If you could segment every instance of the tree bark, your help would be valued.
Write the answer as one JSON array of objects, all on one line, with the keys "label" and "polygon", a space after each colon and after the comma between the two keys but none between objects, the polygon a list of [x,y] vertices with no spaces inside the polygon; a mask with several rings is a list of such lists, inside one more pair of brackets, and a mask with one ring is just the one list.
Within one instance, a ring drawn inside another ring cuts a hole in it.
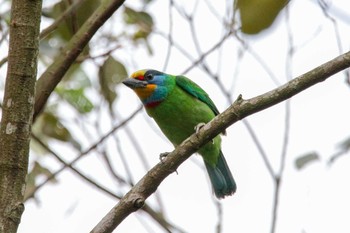
[{"label": "tree bark", "polygon": [[24,209],[23,200],[28,164],[29,147],[31,127],[34,106],[35,88],[37,69],[37,61],[42,1],[40,0],[12,0],[11,13],[8,64],[4,97],[2,112],[2,118],[0,126],[0,229],[0,233],[12,233],[16,232]]}]

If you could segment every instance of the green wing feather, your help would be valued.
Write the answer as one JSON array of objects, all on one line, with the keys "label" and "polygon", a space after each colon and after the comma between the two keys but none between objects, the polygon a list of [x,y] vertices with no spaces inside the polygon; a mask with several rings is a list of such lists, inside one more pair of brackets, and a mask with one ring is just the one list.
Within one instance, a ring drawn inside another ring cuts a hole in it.
[{"label": "green wing feather", "polygon": [[176,84],[182,89],[191,95],[208,105],[213,112],[217,115],[219,114],[219,112],[217,108],[213,102],[210,98],[208,94],[200,87],[195,83],[189,79],[184,76],[176,76]]}]

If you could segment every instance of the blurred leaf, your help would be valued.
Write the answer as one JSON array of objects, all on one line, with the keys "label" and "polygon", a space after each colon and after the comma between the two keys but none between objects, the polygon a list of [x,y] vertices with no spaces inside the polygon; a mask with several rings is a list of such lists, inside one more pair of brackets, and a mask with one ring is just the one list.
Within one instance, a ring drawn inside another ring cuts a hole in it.
[{"label": "blurred leaf", "polygon": [[[30,142],[30,146],[31,152],[34,152],[35,156],[46,156],[48,153],[48,151],[39,143],[35,140],[31,140]],[[39,137],[43,143],[47,144],[47,140],[48,142],[50,138],[46,135],[43,135],[40,128],[41,128],[39,125],[39,120],[36,120],[32,128],[32,130],[33,134]],[[41,136],[41,137],[39,136],[40,134]]]},{"label": "blurred leaf", "polygon": [[89,77],[84,70],[83,70],[81,65],[76,63],[70,66],[70,67],[64,76],[64,77],[61,82],[60,85],[64,84],[66,88],[73,88],[73,89],[90,87],[91,86],[91,82],[89,78]]},{"label": "blurred leaf", "polygon": [[338,151],[332,155],[330,157],[328,164],[331,165],[338,159],[342,156],[346,155],[349,150],[350,152],[350,137],[345,139],[337,145]]},{"label": "blurred leaf", "polygon": [[73,64],[68,70],[63,79],[55,90],[56,94],[57,93],[70,104],[80,113],[87,113],[91,111],[94,107],[91,101],[86,97],[84,93],[85,89],[91,86],[90,80],[86,73],[82,68],[81,64]]},{"label": "blurred leaf", "polygon": [[124,14],[123,12],[124,17],[124,21],[128,24],[135,25],[137,28],[132,38],[135,41],[142,39],[147,40],[148,37],[153,30],[154,23],[151,15],[144,11],[136,11],[128,7],[124,7]]},{"label": "blurred leaf", "polygon": [[[47,45],[51,46],[55,53],[59,53],[62,46],[72,38],[72,37],[81,27],[92,14],[99,5],[101,0],[85,0],[84,4],[82,4],[74,10],[69,14],[65,16],[63,21],[58,25],[56,29],[52,31],[49,35],[44,38],[43,41],[47,41]],[[43,13],[46,17],[51,18],[55,20],[61,16],[75,1],[67,0],[61,0],[52,7],[43,9]],[[80,55],[81,56],[88,56],[90,50],[88,45],[86,45]],[[45,51],[50,51],[47,47]],[[49,52],[53,54],[53,51]]]},{"label": "blurred leaf", "polygon": [[311,152],[300,156],[295,160],[295,164],[297,169],[300,170],[312,162],[319,160],[319,154],[315,152]]},{"label": "blurred leaf", "polygon": [[345,152],[349,150],[350,150],[350,137],[348,138],[347,138],[338,144],[338,148],[342,151]]},{"label": "blurred leaf", "polygon": [[[57,46],[52,45],[49,40],[44,40],[46,39],[42,40],[41,40],[39,44],[40,54],[40,58],[44,55],[48,57],[50,59],[52,59],[56,57],[59,51],[59,49],[55,47]],[[53,41],[58,39],[52,39]]]},{"label": "blurred leaf", "polygon": [[128,24],[135,24],[142,28],[146,31],[151,31],[153,27],[153,17],[146,12],[142,11],[136,11],[128,7],[125,7],[124,10],[124,21]]},{"label": "blurred leaf", "polygon": [[[84,4],[82,4],[74,11],[70,14],[66,16],[64,22],[61,23],[55,31],[64,41],[68,41],[86,21],[100,4],[100,0],[86,0]],[[52,8],[47,8],[45,11],[45,16],[49,17],[53,19],[57,19],[75,2],[70,0],[62,0],[54,5]]]},{"label": "blurred leaf", "polygon": [[[44,143],[48,141],[49,137],[60,141],[66,142],[70,142],[74,148],[75,148],[80,151],[81,149],[79,142],[74,139],[68,130],[53,113],[47,111],[42,113],[33,126],[33,132],[40,138],[41,138]],[[39,146],[38,144],[37,148],[41,148],[40,144]]]},{"label": "blurred leaf", "polygon": [[263,30],[269,28],[275,20],[280,11],[283,9],[288,2],[288,0],[237,0],[236,6],[239,11],[240,15],[241,25],[242,32],[249,34],[256,34]]},{"label": "blurred leaf", "polygon": [[102,65],[99,70],[99,81],[101,89],[102,94],[109,104],[110,109],[117,95],[115,91],[116,89],[116,85],[118,84],[124,79],[128,76],[127,72],[123,64],[115,59],[111,56],[109,56]]},{"label": "blurred leaf", "polygon": [[152,2],[154,0],[143,0],[144,5],[146,5]]},{"label": "blurred leaf", "polygon": [[[37,161],[35,161],[33,166],[27,176],[26,188],[24,198],[25,199],[31,198],[28,196],[32,194],[36,187],[36,180],[39,176],[43,176],[47,178],[52,176],[53,173],[47,168],[43,166]],[[58,182],[54,177],[49,181],[52,183],[56,183]],[[37,200],[34,195],[31,197]]]},{"label": "blurred leaf", "polygon": [[139,30],[135,32],[133,36],[133,40],[135,40],[147,38],[147,37],[149,33],[146,32],[142,30]]},{"label": "blurred leaf", "polygon": [[71,140],[71,135],[67,128],[64,127],[60,122],[56,116],[51,113],[47,112],[43,112],[45,113],[42,113],[40,121],[41,125],[41,132],[45,135],[58,140],[66,142]]},{"label": "blurred leaf", "polygon": [[90,100],[84,95],[84,88],[72,89],[70,89],[56,88],[56,92],[70,104],[80,113],[88,113],[92,110],[94,106]]}]

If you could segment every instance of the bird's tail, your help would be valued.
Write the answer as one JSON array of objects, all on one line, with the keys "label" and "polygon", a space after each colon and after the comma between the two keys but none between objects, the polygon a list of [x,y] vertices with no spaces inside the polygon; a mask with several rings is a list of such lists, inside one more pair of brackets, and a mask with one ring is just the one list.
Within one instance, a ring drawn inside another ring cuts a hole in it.
[{"label": "bird's tail", "polygon": [[220,149],[220,153],[216,166],[209,165],[206,161],[205,164],[206,168],[209,175],[210,180],[214,190],[216,197],[220,199],[230,195],[234,194],[236,190],[236,185],[235,181],[227,164],[223,154],[222,153]]}]

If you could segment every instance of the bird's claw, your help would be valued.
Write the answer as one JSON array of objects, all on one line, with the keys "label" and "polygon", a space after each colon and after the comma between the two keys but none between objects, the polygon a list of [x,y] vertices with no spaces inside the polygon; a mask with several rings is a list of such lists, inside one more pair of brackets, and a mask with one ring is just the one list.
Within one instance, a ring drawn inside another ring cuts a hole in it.
[{"label": "bird's claw", "polygon": [[[164,152],[159,155],[159,160],[160,158],[161,163],[164,163],[163,159],[164,161],[164,158],[166,158],[170,152]],[[176,174],[178,174],[177,170],[175,170]]]},{"label": "bird's claw", "polygon": [[[199,131],[199,130],[206,124],[202,122],[202,123],[197,124],[194,128],[196,133],[197,135]],[[211,143],[214,144],[214,140],[212,138]]]},{"label": "bird's claw", "polygon": [[164,152],[160,154],[159,157],[160,161],[163,162],[164,158],[170,153],[168,152]]},{"label": "bird's claw", "polygon": [[196,134],[197,134],[201,128],[206,124],[202,122],[198,124],[194,127]]}]

